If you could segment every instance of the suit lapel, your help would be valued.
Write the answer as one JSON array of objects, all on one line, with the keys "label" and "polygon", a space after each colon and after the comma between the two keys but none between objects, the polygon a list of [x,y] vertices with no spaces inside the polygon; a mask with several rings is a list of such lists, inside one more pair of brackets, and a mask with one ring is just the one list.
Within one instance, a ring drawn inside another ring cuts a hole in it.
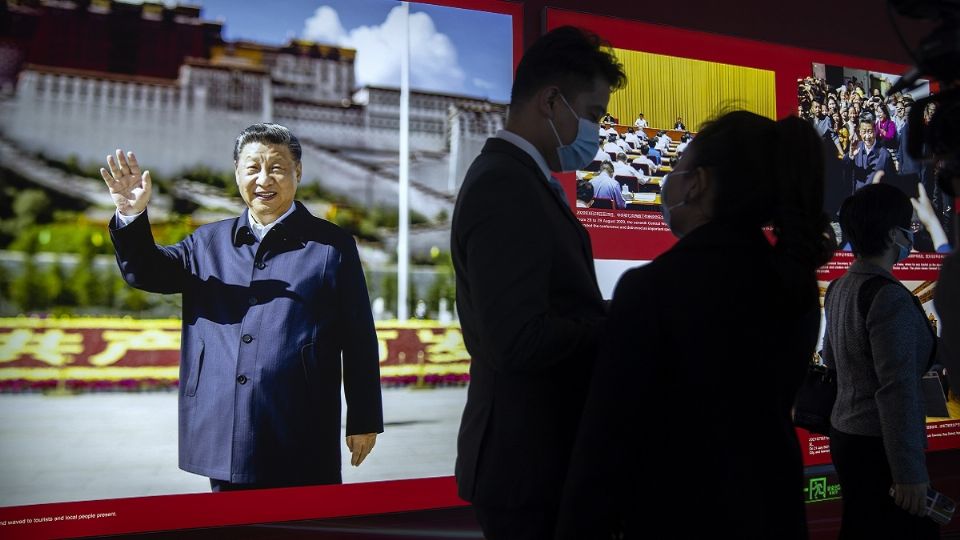
[{"label": "suit lapel", "polygon": [[[495,137],[487,140],[482,152],[498,152],[507,154],[518,160],[536,176],[539,189],[545,190],[549,195],[549,199],[553,201],[576,229],[581,239],[580,245],[584,255],[589,261],[593,262],[592,248],[588,233],[564,199],[562,201],[548,184],[549,179],[544,177],[542,170],[528,154],[510,142]],[[595,268],[590,264],[590,271],[595,275]]]},{"label": "suit lapel", "polygon": [[555,200],[558,205],[566,210],[566,213],[575,219],[567,204],[559,199],[555,194],[549,185],[550,178],[544,177],[543,172],[533,159],[524,151],[513,144],[505,140],[497,138],[489,138],[484,148],[484,151],[502,152],[508,154],[518,160],[534,174],[538,178],[540,187],[550,193],[551,199]]}]

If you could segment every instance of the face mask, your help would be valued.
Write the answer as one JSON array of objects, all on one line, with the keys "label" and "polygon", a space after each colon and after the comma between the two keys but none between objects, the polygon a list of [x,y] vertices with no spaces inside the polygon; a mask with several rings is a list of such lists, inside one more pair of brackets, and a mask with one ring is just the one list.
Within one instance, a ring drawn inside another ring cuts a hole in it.
[{"label": "face mask", "polygon": [[908,245],[905,246],[894,240],[899,249],[898,256],[896,263],[900,263],[908,257],[914,242],[914,235],[912,231],[901,227],[897,227],[908,239]]},{"label": "face mask", "polygon": [[573,171],[582,169],[591,163],[596,155],[599,147],[597,143],[597,135],[599,128],[599,124],[579,117],[566,100],[562,94],[559,95],[570,111],[578,120],[578,132],[574,141],[568,145],[564,145],[551,119],[547,119],[555,133],[558,143],[557,152],[562,172]]},{"label": "face mask", "polygon": [[671,211],[686,204],[685,199],[677,203],[669,206],[663,194],[665,194],[667,182],[670,177],[679,176],[690,172],[692,171],[679,171],[677,172],[672,172],[664,176],[661,183],[661,208],[664,222],[672,231],[674,230],[670,222],[670,217]]}]

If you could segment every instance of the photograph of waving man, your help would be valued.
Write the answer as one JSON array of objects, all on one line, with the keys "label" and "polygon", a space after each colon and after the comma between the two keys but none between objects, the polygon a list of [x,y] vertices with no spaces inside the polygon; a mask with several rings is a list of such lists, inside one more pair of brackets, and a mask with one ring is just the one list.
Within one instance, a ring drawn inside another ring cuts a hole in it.
[{"label": "photograph of waving man", "polygon": [[117,150],[100,172],[118,209],[109,226],[122,276],[129,285],[150,292],[183,295],[179,401],[179,468],[209,477],[213,491],[341,483],[341,379],[346,399],[346,442],[354,467],[365,460],[383,429],[378,346],[368,294],[355,240],[338,226],[313,216],[295,197],[302,173],[300,142],[285,126],[257,123],[243,130],[234,143],[235,178],[246,208],[239,217],[205,225],[172,246],[156,246],[146,211],[152,190],[150,172],[140,168],[134,153]]}]

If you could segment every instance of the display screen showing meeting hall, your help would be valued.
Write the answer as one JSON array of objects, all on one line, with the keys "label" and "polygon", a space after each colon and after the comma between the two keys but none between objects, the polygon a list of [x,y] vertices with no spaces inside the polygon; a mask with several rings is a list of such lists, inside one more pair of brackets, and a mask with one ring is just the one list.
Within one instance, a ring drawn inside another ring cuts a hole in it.
[{"label": "display screen showing meeting hall", "polygon": [[585,208],[658,212],[660,208],[660,192],[663,176],[671,171],[689,141],[704,124],[727,110],[744,109],[772,119],[776,117],[775,75],[773,71],[614,48],[614,52],[625,68],[629,84],[611,94],[608,113],[598,132],[599,150],[593,162],[577,174],[578,207]]}]

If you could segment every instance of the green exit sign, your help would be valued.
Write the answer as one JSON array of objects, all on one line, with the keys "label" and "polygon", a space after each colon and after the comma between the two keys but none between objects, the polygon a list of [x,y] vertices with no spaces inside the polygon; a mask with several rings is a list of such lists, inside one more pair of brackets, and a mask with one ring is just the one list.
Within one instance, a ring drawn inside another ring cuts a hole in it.
[{"label": "green exit sign", "polygon": [[808,478],[806,487],[804,488],[805,500],[808,503],[813,503],[840,499],[840,487],[839,483],[828,482],[828,478],[824,476]]}]

